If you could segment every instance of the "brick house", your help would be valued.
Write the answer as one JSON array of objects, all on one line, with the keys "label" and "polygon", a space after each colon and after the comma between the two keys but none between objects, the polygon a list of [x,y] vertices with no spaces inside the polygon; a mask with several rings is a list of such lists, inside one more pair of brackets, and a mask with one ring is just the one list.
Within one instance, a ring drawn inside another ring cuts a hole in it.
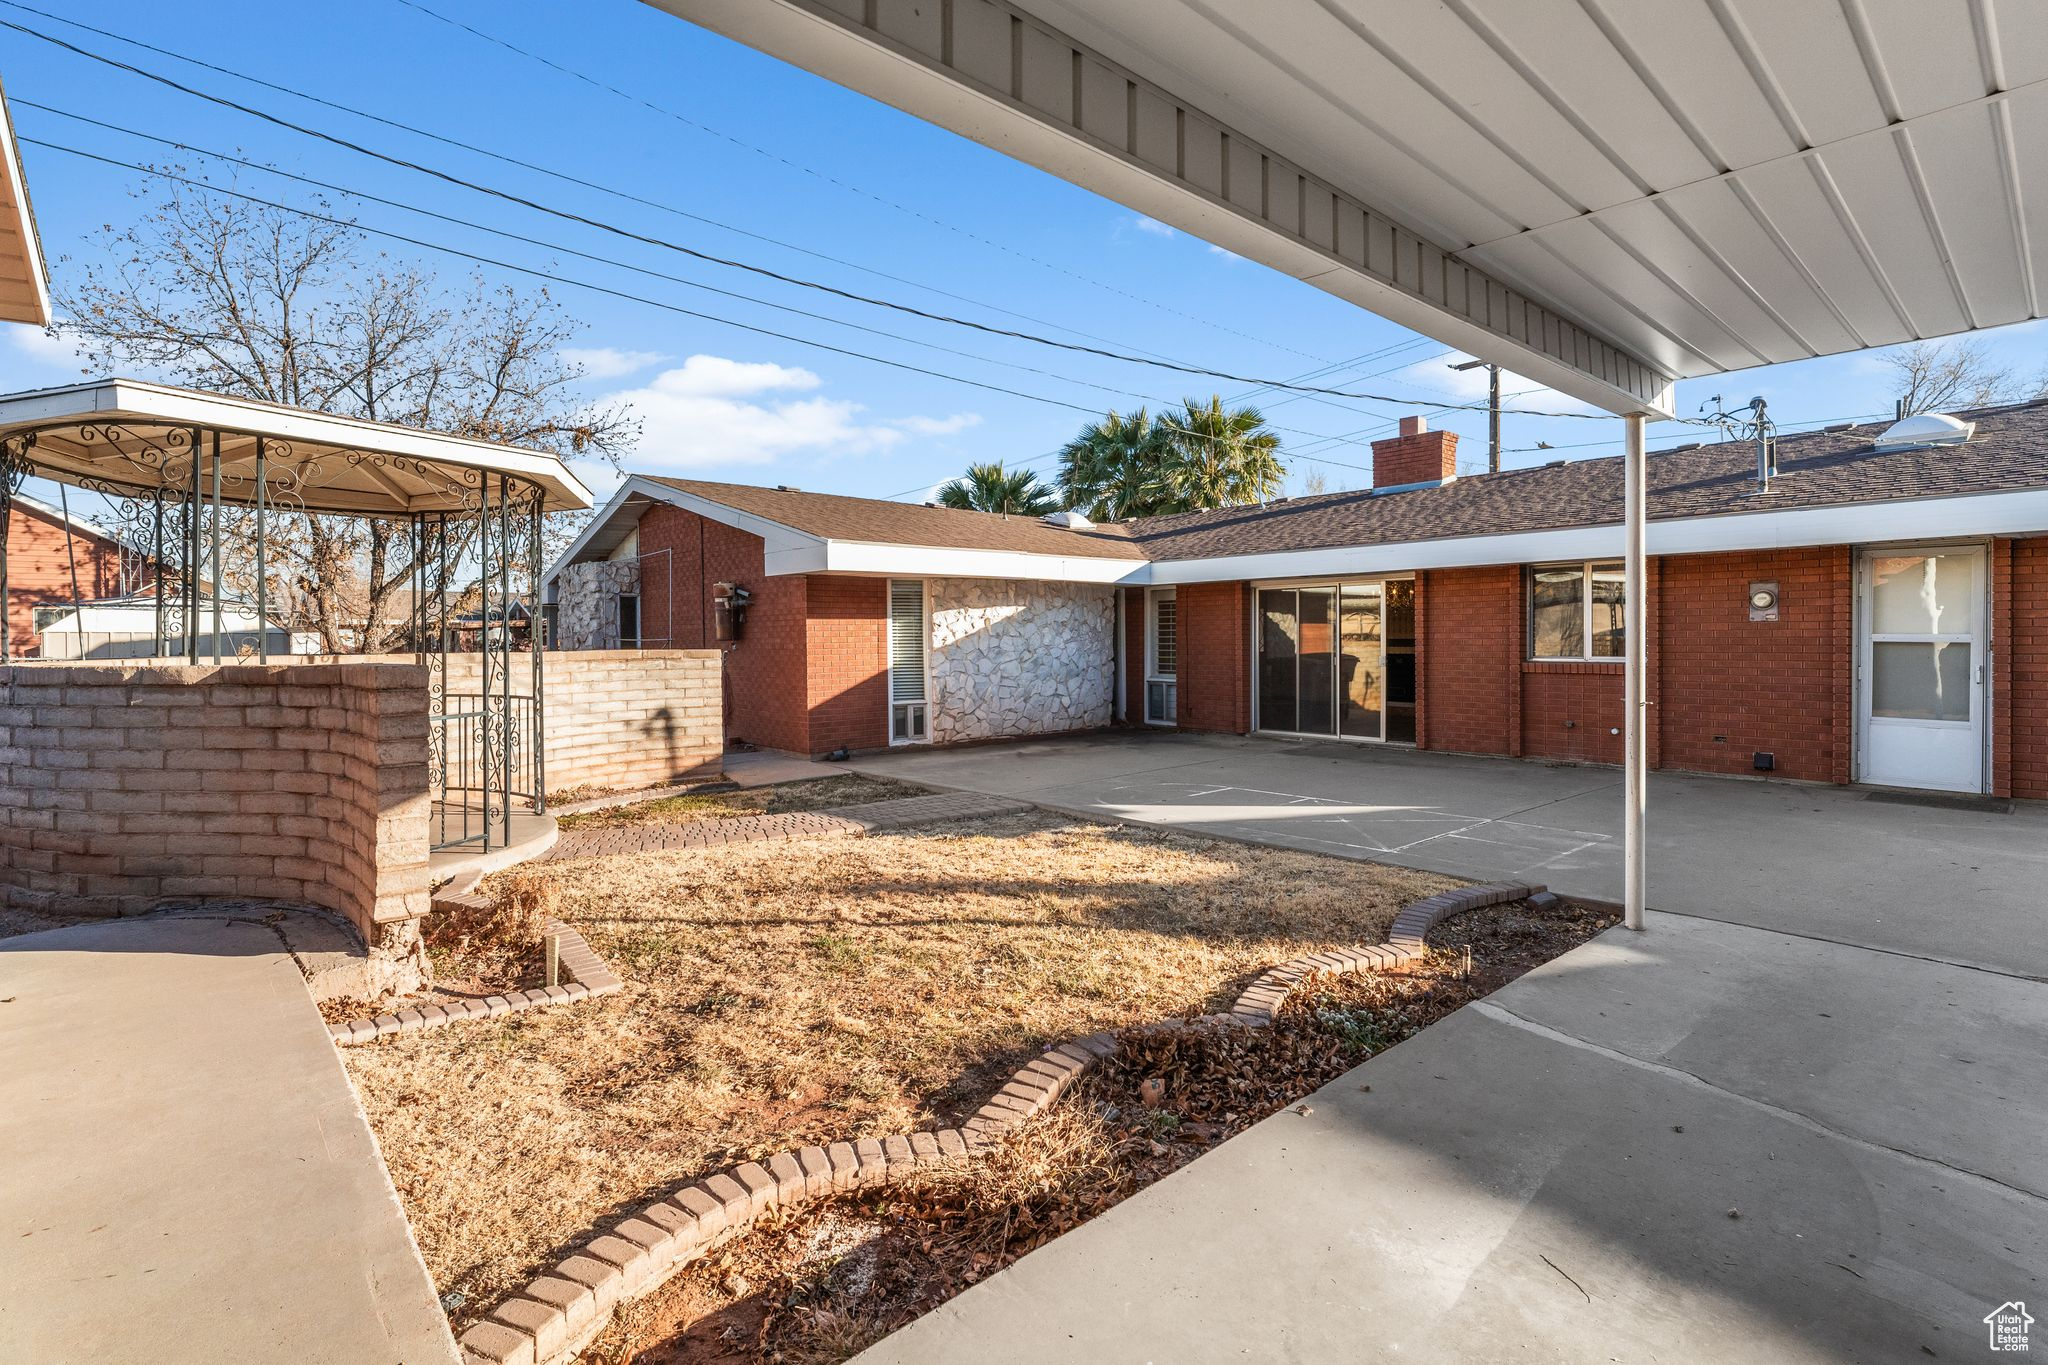
[{"label": "brick house", "polygon": [[16,657],[35,657],[40,651],[35,609],[98,601],[138,588],[150,579],[146,567],[131,561],[126,567],[126,583],[121,545],[108,532],[75,516],[67,518],[60,509],[17,492],[8,511],[6,604],[10,650]]},{"label": "brick house", "polygon": [[[1621,460],[1599,458],[1458,478],[1455,436],[1406,418],[1399,436],[1374,443],[1375,488],[1096,527],[1064,515],[1043,521],[776,489],[634,476],[549,573],[558,646],[718,647],[727,653],[727,735],[800,753],[1063,732],[1115,724],[1407,745],[1429,750],[1617,764],[1623,718]],[[1779,437],[1766,468],[1754,441],[1684,445],[1650,457],[1650,761],[1665,768],[2048,798],[2048,404],[2028,404]],[[721,629],[735,587],[747,596],[742,624]]]}]

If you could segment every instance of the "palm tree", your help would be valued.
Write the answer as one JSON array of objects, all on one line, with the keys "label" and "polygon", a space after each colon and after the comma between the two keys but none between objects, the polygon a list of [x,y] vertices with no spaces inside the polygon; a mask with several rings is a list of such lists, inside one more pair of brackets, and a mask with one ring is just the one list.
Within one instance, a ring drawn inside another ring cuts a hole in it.
[{"label": "palm tree", "polygon": [[938,490],[937,501],[944,507],[1010,515],[1043,515],[1056,509],[1058,505],[1052,489],[1040,482],[1036,474],[1028,470],[1007,471],[1001,462],[972,464],[962,477],[949,481]]},{"label": "palm tree", "polygon": [[1279,436],[1266,428],[1261,412],[1249,406],[1225,410],[1218,395],[1205,404],[1193,398],[1185,399],[1180,412],[1159,417],[1158,425],[1168,438],[1170,454],[1158,478],[1161,510],[1183,511],[1247,505],[1279,494],[1287,471],[1278,457]]},{"label": "palm tree", "polygon": [[1098,521],[1120,521],[1161,511],[1159,479],[1171,453],[1168,433],[1141,408],[1127,417],[1111,410],[1104,419],[1090,423],[1062,448],[1059,481],[1064,504]]}]

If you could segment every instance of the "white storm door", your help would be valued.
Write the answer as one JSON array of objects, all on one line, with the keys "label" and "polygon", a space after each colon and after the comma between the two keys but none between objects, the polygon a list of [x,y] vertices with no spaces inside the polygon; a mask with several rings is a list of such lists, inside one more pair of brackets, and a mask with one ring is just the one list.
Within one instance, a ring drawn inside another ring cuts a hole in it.
[{"label": "white storm door", "polygon": [[1858,708],[1861,780],[1873,784],[1972,793],[1985,791],[1986,639],[1986,554],[1980,546],[1930,549],[1864,551],[1858,568]]}]

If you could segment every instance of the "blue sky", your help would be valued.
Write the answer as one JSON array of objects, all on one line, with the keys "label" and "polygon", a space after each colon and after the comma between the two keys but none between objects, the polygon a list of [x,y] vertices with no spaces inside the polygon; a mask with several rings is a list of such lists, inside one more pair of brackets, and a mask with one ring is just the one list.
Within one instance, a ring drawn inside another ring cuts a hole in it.
[{"label": "blue sky", "polygon": [[[989,323],[1156,354],[1244,375],[1287,378],[1348,362],[1323,381],[1402,397],[1397,404],[1253,393],[1280,432],[1294,479],[1319,470],[1331,488],[1366,486],[1370,441],[1411,410],[1462,433],[1466,467],[1485,463],[1485,414],[1437,409],[1484,399],[1484,374],[1452,372],[1445,347],[974,144],[630,0],[543,7],[426,0],[433,10],[570,69],[558,71],[394,0],[319,7],[223,0],[194,6],[31,0],[38,8],[698,216],[696,220],[451,147],[150,52],[0,2],[0,16],[342,137],[587,216],[811,279]],[[134,163],[178,161],[222,183],[304,206],[308,190],[31,108],[45,104],[546,241],[553,251],[372,204],[335,201],[362,224],[1036,397],[1020,397],[762,336],[559,282],[552,292],[582,324],[587,396],[629,402],[646,424],[634,470],[915,499],[971,461],[999,459],[1045,472],[1086,413],[1248,389],[963,331],[734,272],[458,189],[152,84],[0,27],[0,68],[20,135]],[[1889,376],[1874,354],[1797,363],[1680,385],[1683,414],[1720,392],[1735,404],[1761,393],[1783,429],[1889,411]],[[22,155],[57,282],[96,251],[95,232],[134,220],[143,176],[30,144]],[[1507,417],[1508,465],[1614,452],[1619,422]],[[0,389],[19,390],[78,378],[78,365],[39,332],[0,324]],[[565,256],[566,247],[892,333],[885,337]],[[1985,335],[1998,359],[2029,375],[2041,368],[2044,334],[2029,324]],[[537,281],[415,247],[372,243],[458,281],[473,270],[532,289]],[[1539,389],[1510,402],[1553,411],[1579,406]],[[1651,430],[1652,447],[1698,436],[1667,424]],[[617,476],[585,467],[600,492]]]}]

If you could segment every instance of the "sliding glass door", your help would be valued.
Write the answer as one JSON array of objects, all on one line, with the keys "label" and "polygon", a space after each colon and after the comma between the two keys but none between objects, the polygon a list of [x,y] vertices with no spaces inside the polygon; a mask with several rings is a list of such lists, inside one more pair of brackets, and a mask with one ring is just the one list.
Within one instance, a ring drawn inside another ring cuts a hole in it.
[{"label": "sliding glass door", "polygon": [[1257,728],[1264,732],[1373,740],[1385,739],[1386,673],[1385,585],[1376,582],[1262,588],[1257,592]]}]

